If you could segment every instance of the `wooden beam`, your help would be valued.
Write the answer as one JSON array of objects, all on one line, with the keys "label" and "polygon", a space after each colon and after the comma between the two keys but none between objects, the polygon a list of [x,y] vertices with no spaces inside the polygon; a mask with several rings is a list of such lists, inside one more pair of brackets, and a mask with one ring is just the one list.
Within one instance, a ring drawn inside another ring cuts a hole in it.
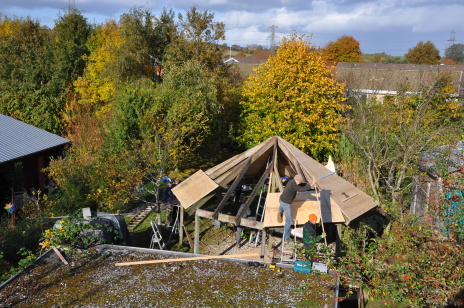
[{"label": "wooden beam", "polygon": [[275,158],[274,156],[271,162],[260,179],[250,195],[246,203],[241,206],[239,210],[235,219],[235,224],[237,225],[241,225],[240,220],[242,219],[242,215],[244,214],[251,204],[258,192],[262,187],[263,186],[266,179],[270,174],[270,172],[273,168],[273,161]]},{"label": "wooden beam", "polygon": [[245,254],[227,255],[210,256],[198,257],[183,258],[167,259],[155,260],[139,261],[129,262],[115,263],[116,266],[141,265],[144,264],[151,264],[166,263],[173,262],[192,261],[201,260],[216,259],[237,258],[256,256],[256,253],[246,253],[248,254],[243,253]]},{"label": "wooden beam", "polygon": [[197,254],[199,253],[199,233],[200,235],[199,228],[200,230],[199,222],[199,218],[197,214],[195,214],[195,222],[194,239],[194,253]]},{"label": "wooden beam", "polygon": [[261,249],[260,258],[263,259],[264,259],[265,253],[266,235],[266,229],[264,228],[262,229],[261,240]]},{"label": "wooden beam", "polygon": [[209,169],[205,172],[211,179],[215,180],[221,176],[221,175],[237,165],[248,157],[252,157],[252,163],[258,157],[259,157],[270,148],[275,141],[274,138],[276,137],[271,137],[259,145],[256,146],[227,160],[220,164],[214,167]]},{"label": "wooden beam", "polygon": [[[188,232],[184,225],[182,225],[183,230],[184,230],[189,244],[191,249],[194,248],[194,244],[191,238],[191,237]],[[184,233],[182,231],[182,229],[180,233]]]},{"label": "wooden beam", "polygon": [[236,188],[242,179],[251,164],[251,158],[248,158],[248,159],[241,163],[240,165],[242,169],[239,175],[237,176],[232,185],[231,185],[221,201],[215,210],[213,214],[213,219],[217,219],[219,213],[225,205]]},{"label": "wooden beam", "polygon": [[272,182],[272,190],[270,189],[269,188],[268,192],[277,192],[277,187],[281,193],[282,191],[283,193],[283,185],[280,176],[278,168],[278,145],[277,138],[274,147],[274,158],[275,156],[274,163],[273,176],[270,177],[270,182]]},{"label": "wooden beam", "polygon": [[[263,227],[263,223],[261,222],[249,219],[243,218],[241,222],[241,226],[261,230]],[[221,221],[222,222],[235,224],[235,220],[236,216],[229,215],[220,213],[218,216],[217,220]],[[196,211],[196,215],[200,217],[211,219],[213,219],[213,213],[215,212],[199,209]]]},{"label": "wooden beam", "polygon": [[[184,208],[181,206],[178,207],[180,221],[179,222],[179,227],[180,225],[179,232],[179,245],[182,245],[183,239],[183,233],[181,229],[183,226],[185,229],[184,222]],[[191,248],[193,248],[192,246]],[[191,242],[191,239],[190,240]]]}]

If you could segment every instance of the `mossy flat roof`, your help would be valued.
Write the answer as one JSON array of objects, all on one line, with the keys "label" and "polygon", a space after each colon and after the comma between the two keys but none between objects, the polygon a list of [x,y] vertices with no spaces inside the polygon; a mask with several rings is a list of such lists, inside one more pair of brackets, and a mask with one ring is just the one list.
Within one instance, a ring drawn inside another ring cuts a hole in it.
[{"label": "mossy flat roof", "polygon": [[251,266],[247,263],[221,260],[204,260],[128,266],[115,266],[115,263],[158,259],[177,258],[171,255],[147,249],[143,252],[137,250],[106,247],[98,247],[85,251],[81,255],[66,256],[69,266],[60,262],[54,253],[31,269],[4,287],[0,295],[0,306],[7,307],[144,307],[321,307],[333,305],[335,279],[327,274],[293,272],[293,268],[284,268],[279,271],[260,266]]}]

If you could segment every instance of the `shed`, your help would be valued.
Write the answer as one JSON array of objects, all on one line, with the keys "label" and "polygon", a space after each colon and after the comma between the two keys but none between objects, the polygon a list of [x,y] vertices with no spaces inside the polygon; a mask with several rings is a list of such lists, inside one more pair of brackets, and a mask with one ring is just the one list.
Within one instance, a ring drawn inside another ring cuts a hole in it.
[{"label": "shed", "polygon": [[49,165],[50,157],[55,157],[60,155],[65,145],[71,142],[70,140],[15,119],[6,115],[0,114],[0,186],[4,188],[0,192],[1,200],[8,199],[11,194],[11,190],[18,191],[27,191],[31,188],[39,189],[45,186],[46,182],[46,176],[41,170]]},{"label": "shed", "polygon": [[[308,181],[314,177],[317,183],[317,190],[299,194],[292,205],[294,217],[298,225],[302,225],[307,221],[308,213],[318,211],[324,224],[348,225],[353,221],[377,206],[373,198],[346,181],[338,175],[313,159],[279,136],[274,136],[248,150],[229,159],[206,171],[200,170],[175,187],[173,191],[184,210],[189,214],[196,214],[195,218],[202,217],[262,231],[264,240],[266,230],[270,228],[282,228],[284,223],[278,223],[276,214],[279,203],[279,197],[283,189],[282,178],[288,178],[300,173]],[[230,200],[237,192],[244,183],[255,184],[246,202],[230,207]],[[196,225],[194,252],[198,253],[199,231]],[[250,207],[253,203],[255,215],[249,216]],[[210,201],[214,196],[216,201],[212,207]],[[262,254],[264,254],[264,245],[262,245]]]}]

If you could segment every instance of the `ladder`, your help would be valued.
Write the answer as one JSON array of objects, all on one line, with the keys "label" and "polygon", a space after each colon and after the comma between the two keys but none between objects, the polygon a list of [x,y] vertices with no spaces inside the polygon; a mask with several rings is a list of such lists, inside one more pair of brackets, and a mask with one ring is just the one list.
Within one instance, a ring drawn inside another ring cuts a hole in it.
[{"label": "ladder", "polygon": [[152,229],[153,233],[150,244],[150,249],[152,249],[157,245],[160,250],[163,250],[165,247],[165,243],[159,230],[157,225],[154,220],[151,220],[150,222]]},{"label": "ladder", "polygon": [[[258,221],[258,216],[261,223],[264,219],[264,215],[266,207],[266,199],[267,191],[264,191],[264,189],[262,189],[259,196],[258,203],[255,216],[255,220]],[[254,246],[257,247],[260,237],[262,230],[258,230],[255,237],[255,242]]]},{"label": "ladder", "polygon": [[[284,239],[285,231],[282,236],[281,251],[281,257],[280,255],[281,262],[289,262],[293,263],[296,259],[297,256],[295,247],[296,243],[296,235],[294,235],[293,242],[293,249],[289,250],[285,250],[285,237]],[[297,220],[293,218],[292,222],[294,226],[295,229],[297,225]]]},{"label": "ladder", "polygon": [[180,204],[179,204],[172,205],[177,207],[176,214],[176,216],[175,221],[172,227],[170,235],[168,241],[168,246],[170,242],[173,235],[174,234],[179,234],[180,230]]}]

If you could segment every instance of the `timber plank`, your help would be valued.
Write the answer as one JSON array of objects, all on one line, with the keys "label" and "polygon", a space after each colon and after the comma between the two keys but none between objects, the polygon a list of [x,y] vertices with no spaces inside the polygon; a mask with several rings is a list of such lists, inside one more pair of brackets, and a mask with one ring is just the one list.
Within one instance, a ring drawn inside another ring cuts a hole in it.
[{"label": "timber plank", "polygon": [[187,209],[215,190],[219,186],[211,179],[201,170],[200,170],[173,188],[172,191],[183,207]]}]

